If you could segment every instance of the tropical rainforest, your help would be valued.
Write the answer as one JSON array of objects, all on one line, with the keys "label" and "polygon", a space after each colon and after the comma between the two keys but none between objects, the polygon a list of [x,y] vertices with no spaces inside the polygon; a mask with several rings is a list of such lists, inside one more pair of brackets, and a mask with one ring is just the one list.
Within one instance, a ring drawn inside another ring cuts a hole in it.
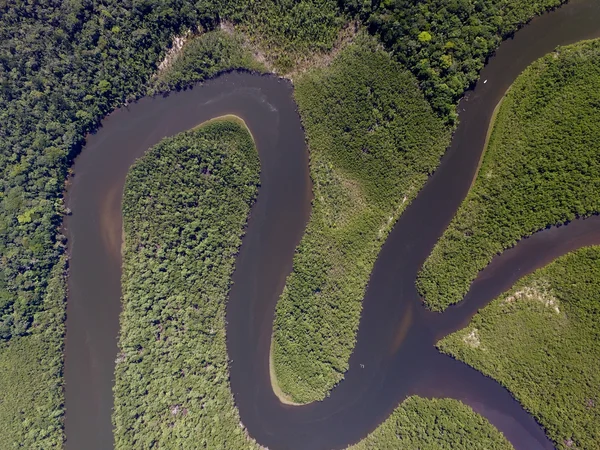
[{"label": "tropical rainforest", "polygon": [[[315,55],[338,50],[340,33],[351,20],[364,25],[383,45],[387,52],[359,44],[341,55],[339,60],[362,72],[356,86],[364,86],[366,76],[380,77],[393,67],[401,67],[391,80],[379,80],[377,95],[347,103],[372,107],[371,117],[360,111],[338,111],[332,121],[350,120],[355,126],[378,125],[361,141],[367,146],[351,150],[362,154],[342,155],[340,147],[325,152],[323,131],[309,129],[317,120],[305,112],[309,147],[322,150],[320,162],[311,162],[314,179],[334,185],[329,191],[324,187],[323,209],[336,195],[367,195],[374,199],[393,198],[395,209],[369,205],[359,218],[347,216],[345,209],[319,212],[315,202],[315,223],[308,226],[316,233],[325,230],[326,220],[367,230],[369,224],[378,228],[369,238],[341,243],[333,231],[318,238],[335,248],[354,248],[364,264],[369,264],[402,206],[396,192],[411,198],[410,184],[394,185],[380,198],[375,186],[382,161],[410,161],[406,172],[416,178],[415,190],[434,167],[443,141],[455,120],[454,105],[498,43],[536,13],[559,4],[561,0],[459,0],[450,2],[405,0],[374,2],[319,0],[268,0],[259,2],[220,0],[193,2],[184,0],[70,1],[45,0],[0,2],[0,261],[0,366],[1,372],[0,439],[12,447],[49,449],[62,447],[63,396],[62,367],[67,268],[66,239],[60,228],[64,213],[63,193],[70,165],[83,146],[86,133],[94,131],[108,112],[145,94],[183,88],[227,69],[276,70],[283,75]],[[361,268],[354,286],[350,281],[354,273],[341,276],[339,286],[349,285],[353,296],[348,316],[332,325],[347,327],[347,342],[331,340],[323,351],[337,354],[334,364],[317,368],[328,376],[315,387],[288,387],[306,398],[320,395],[339,379],[352,345],[360,306],[356,297],[364,288],[370,268]],[[323,93],[340,81],[340,64],[305,77],[304,108],[300,81],[297,97],[300,109],[311,110],[310,89]],[[414,154],[419,124],[394,122],[392,114],[404,111],[404,100],[412,118],[428,118],[423,127],[439,140]],[[191,42],[166,73],[158,69],[175,35],[188,36]],[[214,310],[203,312],[206,323],[219,323],[228,278],[219,281]],[[123,421],[117,431],[119,442],[130,442],[125,425],[139,404],[121,405]],[[391,136],[414,161],[385,149],[367,147],[381,143],[385,136]],[[384,65],[380,74],[352,61],[361,52]],[[234,411],[224,383],[212,399],[226,411]],[[361,168],[353,167],[360,158],[370,159],[376,175],[365,178]],[[298,355],[293,362],[301,373],[311,373],[311,367],[300,367],[303,361],[326,360]],[[230,25],[244,37],[232,37],[215,29]],[[294,271],[299,288],[315,291],[325,285],[318,278],[312,288],[305,288]],[[233,227],[228,230],[232,250],[240,231]],[[202,143],[217,152],[218,145],[206,136]],[[282,326],[286,305],[285,299],[277,315]],[[234,220],[240,227],[246,215],[242,214]],[[128,370],[121,364],[119,377],[124,377]],[[332,259],[318,264],[347,263]],[[252,60],[258,53],[267,64]],[[132,286],[130,301],[145,301],[135,297]],[[215,343],[215,361],[222,357]],[[186,415],[173,404],[177,417]],[[224,263],[221,274],[228,274],[228,263]],[[378,219],[389,213],[387,225]],[[248,140],[232,130],[242,143]],[[341,89],[340,101],[349,93]],[[302,268],[298,255],[294,267]],[[386,131],[388,119],[394,126]],[[150,426],[140,422],[131,427]],[[389,90],[401,87],[401,94]]]},{"label": "tropical rainforest", "polygon": [[513,245],[522,238],[550,226],[564,224],[578,217],[585,217],[600,211],[600,114],[600,40],[595,40],[561,48],[532,64],[515,82],[503,100],[475,183],[446,231],[425,263],[418,280],[418,286],[429,307],[440,310],[462,299],[479,270],[483,269],[496,254]]},{"label": "tropical rainforest", "polygon": [[116,448],[223,448],[240,449],[246,447],[246,436],[241,428],[228,383],[228,362],[225,339],[225,306],[236,255],[250,207],[258,193],[260,164],[252,138],[243,124],[229,119],[212,122],[195,130],[162,140],[133,166],[127,177],[123,203],[125,246],[123,261],[123,312],[121,318],[120,353],[117,360],[114,416]]},{"label": "tropical rainforest", "polygon": [[310,168],[314,186],[313,212],[304,237],[297,249],[292,273],[277,307],[274,329],[273,358],[276,378],[280,388],[297,403],[323,399],[331,388],[343,378],[355,340],[365,287],[378,253],[395,221],[435,168],[449,141],[449,130],[435,114],[419,90],[414,76],[395,61],[368,36],[360,35],[336,57],[329,67],[313,70],[295,80],[295,96],[303,123],[310,152]]},{"label": "tropical rainforest", "polygon": [[463,361],[503,384],[528,411],[540,422],[559,449],[596,449],[600,440],[600,374],[598,370],[600,329],[598,318],[600,314],[600,247],[589,247],[566,255],[521,280],[508,292],[500,296],[477,314],[466,328],[447,337],[438,343],[439,349]]},{"label": "tropical rainforest", "polygon": [[[229,387],[225,331],[225,306],[236,255],[247,216],[258,191],[259,161],[251,136],[240,119],[225,117],[160,142],[132,167],[127,178],[123,208],[125,243],[123,266],[123,312],[121,318],[120,352],[117,359],[114,422],[117,449],[176,448],[260,449],[248,436],[241,424]],[[513,448],[490,423],[457,400],[432,400],[411,396],[369,437],[350,449],[471,449],[473,443],[480,448],[505,450]]]}]

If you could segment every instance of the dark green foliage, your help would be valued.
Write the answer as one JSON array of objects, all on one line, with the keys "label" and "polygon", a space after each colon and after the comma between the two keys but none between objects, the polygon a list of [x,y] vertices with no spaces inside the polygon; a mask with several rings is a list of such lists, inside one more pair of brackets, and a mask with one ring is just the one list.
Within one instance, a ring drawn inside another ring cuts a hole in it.
[{"label": "dark green foliage", "polygon": [[26,336],[15,337],[8,342],[0,343],[0,448],[6,449],[21,448],[29,450],[61,450],[63,446],[62,418],[64,413],[62,376],[64,340],[64,310],[66,294],[65,272],[66,260],[62,257],[51,272],[42,306],[43,311],[35,314],[31,328]]},{"label": "dark green foliage", "polygon": [[[200,2],[185,0],[105,0],[98,2],[83,0],[45,0],[24,2],[20,1],[0,2],[0,344],[15,338],[15,349],[6,348],[3,352],[4,358],[15,357],[31,342],[31,355],[39,354],[35,338],[29,338],[36,315],[44,311],[50,274],[64,252],[64,237],[57,232],[64,210],[62,195],[68,167],[81,147],[85,133],[94,130],[103,116],[129,99],[139,97],[147,91],[147,83],[156,70],[174,36],[191,30],[215,28],[220,18],[230,18],[239,24],[264,23],[267,19],[259,14],[276,14],[279,22],[295,17],[288,25],[289,40],[281,39],[281,46],[291,50],[296,45],[302,49],[324,48],[323,39],[312,41],[319,31],[305,32],[299,28],[308,24],[307,17],[322,3],[300,2],[293,8],[277,8],[278,3],[250,8],[247,0],[211,0]],[[153,87],[159,89],[178,88],[212,75],[220,70],[247,66],[247,53],[235,49],[235,39],[231,41],[219,34],[210,34],[193,43],[174,66],[176,72],[164,74]],[[4,397],[5,408],[21,409],[31,423],[63,413],[43,402],[34,410],[24,396]],[[34,374],[37,364],[35,359],[22,359],[14,364]],[[56,376],[55,383],[60,386],[61,370],[43,372]],[[33,439],[14,443],[34,449]],[[51,347],[52,357],[59,361],[59,347]],[[264,29],[265,40],[269,38],[276,28]],[[322,14],[334,17],[337,12],[323,10]],[[0,426],[9,430],[13,423],[2,422]],[[51,447],[48,441],[40,438],[43,446]],[[62,315],[54,315],[54,319],[62,321]],[[11,437],[18,440],[20,435],[12,433]],[[33,365],[25,369],[25,360]]]},{"label": "dark green foliage", "polygon": [[475,316],[468,327],[444,339],[438,344],[441,350],[462,360],[505,385],[545,428],[559,449],[597,449],[600,442],[600,351],[600,247],[591,247],[566,255],[519,281],[508,293],[501,296]]},{"label": "dark green foliage", "polygon": [[330,67],[310,72],[296,81],[296,98],[310,149],[311,174],[314,184],[314,197],[312,217],[294,258],[294,271],[277,306],[274,333],[273,357],[276,376],[281,389],[299,403],[322,398],[343,377],[355,340],[365,287],[379,250],[395,221],[435,168],[449,140],[449,131],[436,116],[418,89],[414,77],[374,43],[368,36],[359,35],[356,42],[343,50]]},{"label": "dark green foliage", "polygon": [[456,118],[455,103],[469,85],[475,82],[486,58],[495,50],[503,38],[511,34],[521,25],[537,14],[566,2],[566,0],[390,0],[367,2],[359,0],[342,0],[343,4],[348,11],[359,16],[402,63],[406,64],[418,78],[422,89],[436,111],[452,121]]},{"label": "dark green foliage", "polygon": [[84,133],[94,128],[102,116],[131,96],[140,93],[173,34],[192,24],[210,22],[211,17],[199,15],[195,10],[182,11],[182,1],[125,3],[109,0],[101,3],[44,1],[31,4],[24,2],[4,2],[0,6],[0,171],[0,253],[2,260],[0,279],[0,339],[26,334],[42,303],[49,273],[63,251],[62,238],[56,236],[62,210],[61,192],[70,158],[82,142]]},{"label": "dark green foliage", "polygon": [[264,66],[255,60],[251,52],[244,47],[240,36],[230,35],[218,29],[201,35],[193,39],[183,47],[182,51],[174,60],[168,70],[159,73],[151,82],[150,92],[163,92],[176,89],[181,89],[212,77],[226,70],[241,69],[260,72],[265,72]]},{"label": "dark green foliage", "polygon": [[229,388],[225,333],[225,306],[235,259],[250,206],[257,195],[259,179],[259,159],[251,137],[242,125],[228,120],[215,122],[162,141],[133,166],[127,178],[123,207],[125,242],[123,270],[123,311],[121,319],[120,353],[117,361],[114,418],[117,449],[181,448],[192,449],[230,449],[257,448],[244,436]]},{"label": "dark green foliage", "polygon": [[414,396],[404,401],[384,423],[365,439],[347,450],[464,450],[509,450],[513,448],[499,431],[484,418],[479,415],[467,406],[456,400],[448,399],[426,399]]},{"label": "dark green foliage", "polygon": [[479,271],[485,267],[496,254],[513,245],[522,238],[548,226],[567,222],[579,216],[587,216],[600,210],[600,41],[594,40],[562,48],[534,63],[517,79],[501,105],[476,182],[446,231],[423,266],[417,284],[427,303],[433,309],[440,310],[461,300]]}]

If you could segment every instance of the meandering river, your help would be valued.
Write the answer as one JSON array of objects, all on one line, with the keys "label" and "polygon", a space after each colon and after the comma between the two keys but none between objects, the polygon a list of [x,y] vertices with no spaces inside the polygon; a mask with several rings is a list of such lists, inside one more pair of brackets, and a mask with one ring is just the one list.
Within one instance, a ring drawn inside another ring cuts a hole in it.
[{"label": "meandering river", "polygon": [[596,0],[574,0],[570,4],[536,19],[502,44],[481,73],[482,81],[459,104],[461,122],[439,168],[393,228],[376,262],[368,285],[355,349],[345,378],[325,401],[302,406],[283,405],[273,393],[269,376],[269,356],[274,308],[291,268],[294,250],[301,237],[310,214],[311,188],[304,137],[289,82],[274,77],[232,72],[190,90],[159,98],[145,98],[108,116],[97,133],[88,137],[85,148],[73,165],[75,175],[67,192],[67,204],[74,213],[64,222],[69,238],[70,268],[65,367],[67,450],[113,448],[111,417],[113,384],[120,310],[121,242],[121,200],[125,177],[132,163],[161,138],[179,133],[213,117],[230,113],[242,117],[253,132],[261,160],[261,187],[236,264],[233,286],[227,309],[227,331],[232,390],[244,424],[255,439],[272,450],[322,450],[342,448],[359,440],[381,423],[408,394],[458,398],[492,421],[518,449],[553,449],[540,427],[500,385],[465,365],[437,352],[433,344],[445,335],[466,325],[477,310],[512,285],[517,279],[566,252],[586,245],[600,244],[600,218],[596,217],[540,232],[498,257],[478,276],[464,302],[440,314],[425,311],[414,286],[416,274],[466,194],[474,177],[493,109],[518,74],[533,61],[561,45],[600,36],[600,3]]}]

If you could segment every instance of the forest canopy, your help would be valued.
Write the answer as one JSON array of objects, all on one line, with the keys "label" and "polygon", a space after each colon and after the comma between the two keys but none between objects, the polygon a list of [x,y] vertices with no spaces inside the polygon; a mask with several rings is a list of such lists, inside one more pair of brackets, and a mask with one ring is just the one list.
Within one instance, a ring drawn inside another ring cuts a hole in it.
[{"label": "forest canopy", "polygon": [[475,183],[447,229],[424,264],[416,284],[429,307],[439,310],[460,301],[477,275],[495,256],[524,237],[550,226],[569,222],[577,217],[585,217],[600,211],[600,115],[600,39],[559,48],[533,64],[521,74],[503,100]]},{"label": "forest canopy", "polygon": [[560,450],[597,448],[600,438],[600,373],[597,368],[600,357],[600,327],[598,321],[600,314],[600,246],[581,249],[564,256],[521,280],[508,292],[500,296],[477,314],[466,328],[447,337],[438,343],[439,348],[503,384],[546,430],[548,435]]}]

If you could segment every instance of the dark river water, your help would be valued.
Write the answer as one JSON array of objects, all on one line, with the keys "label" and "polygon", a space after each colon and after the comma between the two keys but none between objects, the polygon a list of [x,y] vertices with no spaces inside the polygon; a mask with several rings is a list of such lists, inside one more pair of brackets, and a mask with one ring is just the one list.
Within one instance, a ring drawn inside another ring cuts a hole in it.
[{"label": "dark river water", "polygon": [[600,36],[600,3],[596,0],[575,0],[560,9],[536,19],[503,44],[481,73],[482,81],[460,102],[461,123],[439,168],[398,221],[383,247],[369,281],[355,349],[345,378],[325,401],[302,406],[282,405],[272,391],[269,375],[269,353],[275,304],[291,269],[294,250],[302,235],[310,213],[311,189],[304,138],[289,82],[272,77],[237,73],[224,75],[201,86],[163,98],[144,99],[107,117],[97,133],[90,136],[81,155],[76,160],[66,202],[74,213],[65,221],[69,238],[70,268],[65,367],[66,434],[68,450],[113,448],[111,412],[120,307],[121,243],[121,199],[125,177],[132,163],[160,139],[188,129],[212,117],[230,113],[242,116],[254,134],[261,161],[261,186],[258,202],[254,205],[238,259],[227,312],[227,341],[231,365],[231,385],[242,420],[254,439],[273,450],[320,450],[342,448],[359,440],[381,423],[408,394],[461,399],[490,420],[519,450],[553,449],[540,427],[500,385],[463,364],[439,353],[433,346],[441,337],[466,325],[475,312],[513,284],[519,278],[564,253],[585,245],[600,244],[600,218],[596,217],[538,233],[497,257],[478,277],[464,301],[442,314],[426,312],[414,287],[417,272],[465,196],[474,177],[493,109],[512,82],[527,65],[560,45]]}]

